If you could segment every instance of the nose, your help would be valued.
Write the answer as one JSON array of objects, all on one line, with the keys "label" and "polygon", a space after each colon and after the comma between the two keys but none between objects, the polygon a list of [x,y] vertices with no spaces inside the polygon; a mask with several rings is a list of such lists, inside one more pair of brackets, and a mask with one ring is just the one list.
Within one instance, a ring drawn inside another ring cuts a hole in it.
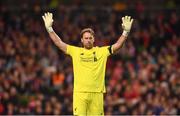
[{"label": "nose", "polygon": [[91,44],[91,42],[89,41],[86,43]]},{"label": "nose", "polygon": [[90,38],[87,38],[87,41],[90,42]]}]

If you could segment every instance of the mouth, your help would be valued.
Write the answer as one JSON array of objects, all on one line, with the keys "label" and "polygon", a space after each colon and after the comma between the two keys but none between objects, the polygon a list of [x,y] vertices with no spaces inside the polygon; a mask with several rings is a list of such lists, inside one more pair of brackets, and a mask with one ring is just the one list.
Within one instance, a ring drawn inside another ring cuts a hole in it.
[{"label": "mouth", "polygon": [[91,43],[87,43],[87,45],[91,45]]},{"label": "mouth", "polygon": [[89,42],[85,43],[85,45],[92,45],[90,44],[92,43]]},{"label": "mouth", "polygon": [[87,43],[86,46],[86,48],[91,48],[92,46],[92,44],[91,43]]}]

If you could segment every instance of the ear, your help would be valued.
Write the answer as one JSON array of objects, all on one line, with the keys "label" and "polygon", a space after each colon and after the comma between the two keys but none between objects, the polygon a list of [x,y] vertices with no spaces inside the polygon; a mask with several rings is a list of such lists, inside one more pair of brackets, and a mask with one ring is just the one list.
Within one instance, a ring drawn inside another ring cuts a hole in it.
[{"label": "ear", "polygon": [[93,44],[95,42],[95,38],[93,36]]},{"label": "ear", "polygon": [[83,38],[81,38],[81,42],[83,43]]}]

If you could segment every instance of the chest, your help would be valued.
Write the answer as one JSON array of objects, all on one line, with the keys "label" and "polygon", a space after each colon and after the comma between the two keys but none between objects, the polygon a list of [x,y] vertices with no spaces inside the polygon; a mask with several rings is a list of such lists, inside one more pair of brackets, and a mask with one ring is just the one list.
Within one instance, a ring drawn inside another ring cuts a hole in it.
[{"label": "chest", "polygon": [[94,51],[88,52],[80,51],[78,55],[78,58],[79,62],[98,62],[100,59],[101,57],[101,53],[100,55],[98,51]]}]

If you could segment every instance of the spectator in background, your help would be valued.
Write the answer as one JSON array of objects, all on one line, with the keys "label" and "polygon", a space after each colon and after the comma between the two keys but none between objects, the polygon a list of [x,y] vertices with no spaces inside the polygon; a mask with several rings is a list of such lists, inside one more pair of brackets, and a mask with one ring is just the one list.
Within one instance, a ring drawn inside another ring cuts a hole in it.
[{"label": "spectator in background", "polygon": [[[145,10],[140,13],[134,13],[135,20],[134,27],[135,28],[127,42],[123,47],[121,51],[109,58],[108,63],[106,77],[107,93],[105,97],[105,115],[122,114],[128,114],[156,115],[160,114],[165,115],[173,115],[180,114],[180,103],[178,103],[180,91],[179,87],[180,81],[179,77],[180,73],[179,53],[180,53],[179,29],[180,25],[179,16],[177,12],[167,10],[153,11],[146,11],[146,6],[144,6]],[[31,115],[40,114],[72,114],[72,84],[73,80],[72,71],[72,65],[70,62],[70,58],[65,57],[61,52],[57,52],[57,48],[46,38],[46,34],[44,30],[42,30],[42,22],[36,18],[42,15],[37,11],[37,17],[31,12],[20,10],[20,15],[11,13],[4,4],[0,9],[0,40],[1,38],[0,47],[0,114],[27,114]],[[95,28],[98,38],[100,38],[96,44],[100,45],[105,44],[111,44],[119,34],[119,18],[122,12],[118,12],[113,10],[109,11],[101,11],[94,9],[94,11],[99,18],[94,19],[94,14],[85,15],[85,11],[83,9],[66,7],[62,4],[56,9],[58,12],[55,22],[55,30],[59,33],[63,33],[61,36],[66,39],[64,41],[72,44],[79,45],[78,34],[83,26],[92,24],[96,25]],[[58,90],[53,88],[51,81],[56,70],[62,68],[64,77],[63,83]],[[129,101],[129,95],[132,95],[136,102]],[[136,91],[128,91],[128,88],[131,88]],[[58,66],[59,63],[63,66]]]}]

